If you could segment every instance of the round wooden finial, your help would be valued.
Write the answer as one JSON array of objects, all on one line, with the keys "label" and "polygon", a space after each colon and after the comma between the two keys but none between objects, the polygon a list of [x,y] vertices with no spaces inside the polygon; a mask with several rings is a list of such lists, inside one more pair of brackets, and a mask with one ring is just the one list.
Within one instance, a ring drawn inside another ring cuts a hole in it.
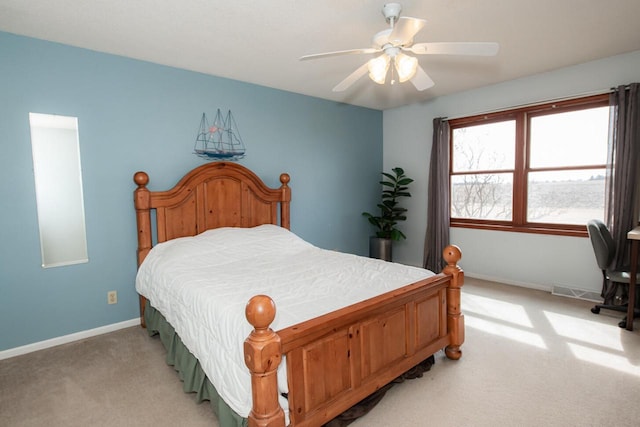
[{"label": "round wooden finial", "polygon": [[257,329],[267,329],[273,320],[274,320],[276,311],[275,304],[271,298],[265,295],[257,295],[250,299],[246,306],[245,313],[248,322]]},{"label": "round wooden finial", "polygon": [[448,245],[443,251],[443,257],[448,265],[456,265],[460,260],[462,255],[459,247],[455,245]]},{"label": "round wooden finial", "polygon": [[280,181],[283,185],[287,185],[289,183],[290,179],[290,178],[289,174],[285,173],[282,173],[280,176]]},{"label": "round wooden finial", "polygon": [[148,184],[149,180],[147,173],[140,171],[139,171],[134,174],[134,182],[139,186],[145,186]]}]

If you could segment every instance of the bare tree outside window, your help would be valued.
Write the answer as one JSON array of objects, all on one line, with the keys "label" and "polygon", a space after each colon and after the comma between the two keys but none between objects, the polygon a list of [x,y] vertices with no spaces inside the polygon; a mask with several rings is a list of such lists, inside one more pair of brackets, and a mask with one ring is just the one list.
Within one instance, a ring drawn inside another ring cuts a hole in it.
[{"label": "bare tree outside window", "polygon": [[510,173],[507,180],[505,174],[466,174],[452,177],[451,186],[451,217],[504,220],[510,220],[512,213],[512,187]]},{"label": "bare tree outside window", "polygon": [[453,134],[453,171],[459,173],[452,176],[451,181],[451,217],[502,220],[511,220],[512,214],[512,196],[515,144],[514,140],[515,126],[514,121],[508,121],[454,129]]}]

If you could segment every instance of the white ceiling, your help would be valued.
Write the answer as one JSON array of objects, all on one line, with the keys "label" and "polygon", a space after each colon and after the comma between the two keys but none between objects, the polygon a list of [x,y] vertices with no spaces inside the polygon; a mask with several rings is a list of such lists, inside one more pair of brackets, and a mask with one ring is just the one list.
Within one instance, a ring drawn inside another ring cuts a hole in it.
[{"label": "white ceiling", "polygon": [[426,19],[427,25],[415,38],[415,42],[466,41],[497,41],[501,47],[497,57],[420,56],[420,64],[435,82],[435,86],[423,92],[417,92],[411,83],[379,86],[365,76],[345,92],[332,93],[333,87],[372,56],[351,55],[304,61],[297,59],[302,55],[330,51],[369,47],[374,34],[388,27],[381,12],[384,0],[34,0],[0,0],[0,31],[23,35],[257,84],[269,87],[381,110],[422,101],[448,94],[640,49],[640,0],[404,0],[402,15]]}]

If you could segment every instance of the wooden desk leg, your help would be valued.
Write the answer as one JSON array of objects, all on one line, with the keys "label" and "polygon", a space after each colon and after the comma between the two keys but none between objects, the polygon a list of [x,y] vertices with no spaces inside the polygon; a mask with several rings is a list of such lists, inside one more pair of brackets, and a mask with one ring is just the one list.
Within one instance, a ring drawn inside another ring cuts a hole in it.
[{"label": "wooden desk leg", "polygon": [[638,240],[631,240],[631,253],[630,258],[631,262],[630,271],[630,280],[628,294],[628,305],[626,327],[627,330],[632,331],[633,329],[634,313],[636,293],[636,280],[638,257]]}]

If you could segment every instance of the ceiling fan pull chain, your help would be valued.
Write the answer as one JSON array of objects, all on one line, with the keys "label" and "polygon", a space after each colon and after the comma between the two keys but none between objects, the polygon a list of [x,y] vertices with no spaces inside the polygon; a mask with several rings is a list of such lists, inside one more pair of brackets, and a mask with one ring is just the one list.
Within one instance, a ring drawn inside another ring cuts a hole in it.
[{"label": "ceiling fan pull chain", "polygon": [[396,83],[395,76],[396,60],[395,56],[393,59],[393,63],[391,67],[391,75],[390,84],[393,85]]}]

